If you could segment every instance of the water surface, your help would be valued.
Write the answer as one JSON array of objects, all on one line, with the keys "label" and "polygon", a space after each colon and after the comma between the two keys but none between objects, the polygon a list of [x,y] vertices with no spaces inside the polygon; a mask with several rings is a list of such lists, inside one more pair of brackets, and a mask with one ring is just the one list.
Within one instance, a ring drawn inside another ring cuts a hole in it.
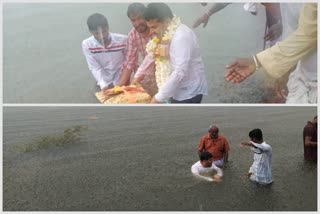
[{"label": "water surface", "polygon": [[[176,108],[138,107],[100,108],[96,107],[4,107],[3,149],[3,206],[5,211],[14,210],[98,210],[121,211],[296,211],[317,211],[317,165],[303,162],[302,130],[307,121],[313,118],[317,111],[314,107],[185,107]],[[214,122],[219,124],[221,132],[229,141],[231,148],[228,165],[225,165],[223,182],[218,184],[198,180],[193,177],[190,170],[191,165],[197,161],[197,147],[201,136],[205,135],[209,125]],[[264,135],[264,140],[273,147],[272,168],[274,183],[269,187],[258,186],[239,178],[247,172],[253,161],[253,155],[250,149],[240,147],[238,143],[248,139],[248,132],[254,128],[262,128]],[[15,149],[16,145],[32,142],[38,136],[61,134],[63,130],[76,125],[88,126],[89,130],[83,133],[83,142],[63,147],[56,147],[25,153]]]}]

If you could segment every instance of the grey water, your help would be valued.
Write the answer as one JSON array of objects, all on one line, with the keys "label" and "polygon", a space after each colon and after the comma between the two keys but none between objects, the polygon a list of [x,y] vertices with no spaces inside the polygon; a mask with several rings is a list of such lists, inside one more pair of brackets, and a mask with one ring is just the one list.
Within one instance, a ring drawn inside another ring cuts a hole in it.
[{"label": "grey water", "polygon": [[[109,21],[110,31],[127,35],[132,27],[126,13],[128,3],[4,3],[3,8],[3,99],[4,103],[99,103],[94,95],[95,89],[95,82],[88,68],[81,49],[81,41],[90,36],[85,21],[89,15],[96,12],[104,14]],[[264,86],[265,74],[261,71],[240,85],[234,85],[224,81],[225,66],[238,57],[247,57],[262,50],[265,25],[265,11],[263,6],[258,5],[258,15],[254,16],[244,10],[242,2],[230,5],[210,18],[210,21],[206,28],[199,27],[195,30],[202,53],[209,88],[208,95],[204,97],[203,103],[263,103],[263,98],[268,93]],[[191,26],[194,20],[210,6],[204,7],[197,3],[171,3],[169,5],[174,13],[181,18],[184,24]]]},{"label": "grey water", "polygon": [[[83,211],[87,210],[128,211],[317,211],[317,164],[304,162],[303,153],[302,131],[307,121],[312,119],[317,112],[316,107],[204,107],[189,107],[170,108],[156,107],[22,107],[3,107],[3,211]],[[229,161],[223,169],[224,176],[221,184],[198,180],[191,175],[190,166],[198,160],[197,147],[201,136],[205,135],[211,122],[219,125],[221,134],[227,138],[231,147]],[[239,143],[248,139],[248,132],[254,128],[261,128],[264,134],[264,140],[271,145],[273,150],[272,169],[274,183],[269,186],[258,186],[241,178],[248,170],[253,161],[253,155],[249,148],[240,147]],[[85,126],[89,129],[83,132],[82,142],[63,146],[52,146],[46,149],[24,152],[17,149],[17,145],[32,143],[36,137],[61,134],[65,129],[77,125]]]}]

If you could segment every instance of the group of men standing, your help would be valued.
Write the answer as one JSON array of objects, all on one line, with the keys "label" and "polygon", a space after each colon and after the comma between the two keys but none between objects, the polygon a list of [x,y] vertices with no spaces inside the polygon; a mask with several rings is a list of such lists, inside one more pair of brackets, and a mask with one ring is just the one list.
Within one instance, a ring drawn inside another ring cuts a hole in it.
[{"label": "group of men standing", "polygon": [[[82,48],[89,67],[98,85],[102,91],[109,89],[117,85],[120,86],[127,85],[131,82],[137,84],[143,80],[145,74],[137,76],[131,81],[131,78],[139,68],[139,56],[142,60],[147,56],[146,47],[148,42],[154,37],[163,38],[165,32],[168,31],[169,25],[174,17],[170,8],[165,3],[151,3],[146,7],[141,3],[133,3],[128,6],[127,14],[133,26],[128,36],[109,32],[109,27],[107,19],[102,14],[93,14],[87,19],[87,24],[92,36],[82,42]],[[203,95],[207,95],[207,82],[205,77],[204,66],[200,53],[200,50],[195,33],[188,27],[182,23],[178,25],[167,49],[170,65],[169,75],[162,86],[158,88],[152,99],[151,103],[162,103],[166,102],[175,103],[200,103]],[[155,63],[152,61],[151,66],[155,67]]]},{"label": "group of men standing", "polygon": [[[219,134],[219,129],[217,125],[211,125],[206,135],[201,138],[198,148],[199,161],[192,165],[191,172],[196,176],[202,179],[215,182],[220,182],[222,179],[223,173],[222,169],[224,165],[228,160],[228,156],[230,148],[229,144],[226,138]],[[246,146],[250,147],[254,155],[253,160],[254,160],[252,165],[247,173],[245,173],[245,177],[256,183],[265,185],[270,184],[273,182],[271,166],[272,158],[272,147],[263,140],[263,134],[261,129],[254,129],[249,132],[250,140],[246,142],[241,142],[239,146]],[[304,160],[309,161],[317,162],[317,116],[315,116],[312,121],[308,121],[303,130],[303,138]]]},{"label": "group of men standing", "polygon": [[[229,144],[226,138],[219,134],[219,129],[217,125],[211,125],[208,130],[208,134],[202,137],[199,144],[198,148],[198,152],[200,160],[194,164],[191,168],[191,172],[196,176],[206,180],[216,182],[220,182],[223,175],[223,171],[221,169],[228,160],[228,156],[230,148]],[[240,146],[250,146],[254,154],[254,161],[252,165],[247,173],[245,173],[245,177],[249,179],[254,182],[265,185],[273,182],[272,177],[271,167],[272,149],[270,145],[266,143],[263,139],[263,135],[261,129],[254,129],[249,132],[250,141],[241,143]],[[213,175],[209,174],[214,171],[218,172]]]},{"label": "group of men standing", "polygon": [[[174,16],[169,6],[163,3],[149,3],[146,8],[142,3],[133,3],[128,6],[127,14],[133,26],[128,36],[109,32],[108,20],[102,14],[92,14],[87,21],[88,27],[93,37],[83,40],[82,48],[89,67],[98,85],[102,91],[109,89],[117,85],[121,86],[131,84],[137,84],[150,78],[149,85],[154,82],[155,59],[139,65],[139,58],[148,59],[146,50],[148,42],[155,37],[162,38],[169,29]],[[241,82],[253,74],[257,69],[262,67],[272,77],[279,78],[292,71],[288,83],[288,94],[286,98],[286,103],[317,103],[317,97],[317,3],[311,3],[302,4],[292,3],[288,4],[280,3],[281,19],[276,25],[282,24],[282,41],[250,58],[244,59],[238,59],[226,67],[225,80],[235,83]],[[153,96],[151,103],[201,103],[203,95],[207,95],[208,88],[204,68],[196,35],[188,26],[179,23],[164,52],[166,52],[170,63],[164,83],[157,87],[151,95]],[[196,21],[196,26],[202,23],[207,24],[210,16],[229,5],[215,2],[208,12]],[[140,72],[144,68],[142,64],[153,67],[149,73]],[[271,31],[276,26],[267,26]],[[271,38],[268,33],[265,39]]]}]

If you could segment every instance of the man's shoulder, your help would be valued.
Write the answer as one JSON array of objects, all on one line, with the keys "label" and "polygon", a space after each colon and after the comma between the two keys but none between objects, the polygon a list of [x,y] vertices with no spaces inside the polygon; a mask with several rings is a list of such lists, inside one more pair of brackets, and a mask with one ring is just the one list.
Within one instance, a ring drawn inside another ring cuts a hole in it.
[{"label": "man's shoulder", "polygon": [[224,136],[220,134],[219,135],[218,137],[222,140],[225,141],[227,141],[227,138]]},{"label": "man's shoulder", "polygon": [[187,26],[183,24],[180,24],[180,25],[177,29],[175,34],[172,40],[174,41],[178,41],[182,39],[184,40],[185,39],[189,39],[194,37],[194,35],[195,35],[193,30]]},{"label": "man's shoulder", "polygon": [[123,34],[115,33],[110,33],[111,36],[114,42],[117,42],[122,43],[127,41],[128,36]]},{"label": "man's shoulder", "polygon": [[[138,32],[135,28],[132,28],[128,34],[128,40],[134,41],[135,40],[142,39],[146,39],[146,36],[143,36],[143,34]],[[149,38],[148,39],[149,41]]]},{"label": "man's shoulder", "polygon": [[263,144],[271,148],[271,145],[264,141]]},{"label": "man's shoulder", "polygon": [[200,169],[198,168],[202,166],[200,162],[201,161],[197,161],[197,162],[193,164],[191,168],[196,169]]},{"label": "man's shoulder", "polygon": [[128,36],[128,38],[135,38],[138,34],[138,33],[135,28],[133,28],[129,31]]},{"label": "man's shoulder", "polygon": [[211,139],[209,134],[206,134],[202,136],[201,139],[202,140]]},{"label": "man's shoulder", "polygon": [[314,128],[313,124],[312,124],[309,120],[305,126],[305,128]]},{"label": "man's shoulder", "polygon": [[261,144],[266,152],[271,153],[272,152],[272,148],[270,144],[269,144],[264,141],[262,144]]},{"label": "man's shoulder", "polygon": [[82,46],[93,46],[95,44],[95,40],[93,36],[91,36],[87,38],[82,41]]},{"label": "man's shoulder", "polygon": [[189,32],[190,33],[194,31],[191,29],[191,28],[184,24],[180,24],[178,28],[177,27],[177,32],[181,32],[181,31],[185,32]]}]

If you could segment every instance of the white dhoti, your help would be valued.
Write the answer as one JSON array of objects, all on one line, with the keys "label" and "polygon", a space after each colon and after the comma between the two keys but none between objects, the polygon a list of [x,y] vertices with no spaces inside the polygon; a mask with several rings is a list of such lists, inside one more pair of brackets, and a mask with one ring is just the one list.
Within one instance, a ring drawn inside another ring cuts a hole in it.
[{"label": "white dhoti", "polygon": [[288,96],[285,103],[292,104],[316,104],[317,102],[317,50],[316,50],[313,52],[298,63],[296,69],[290,74],[289,79],[287,84],[288,90]]}]

